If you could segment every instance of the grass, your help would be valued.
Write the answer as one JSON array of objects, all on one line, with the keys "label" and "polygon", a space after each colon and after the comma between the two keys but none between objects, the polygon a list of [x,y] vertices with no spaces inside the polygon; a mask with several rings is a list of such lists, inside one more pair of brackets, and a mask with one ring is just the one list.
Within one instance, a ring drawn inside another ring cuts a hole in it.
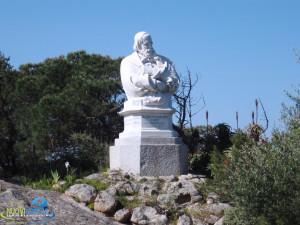
[{"label": "grass", "polygon": [[153,195],[155,196],[146,196],[142,197],[144,198],[145,205],[148,206],[153,207],[157,205],[157,195]]},{"label": "grass", "polygon": [[167,214],[169,220],[169,224],[174,225],[178,224],[177,223],[178,216],[177,214],[177,210],[174,208],[169,208]]},{"label": "grass", "polygon": [[89,203],[87,206],[89,209],[94,210],[94,203],[92,202],[93,203]]},{"label": "grass", "polygon": [[133,200],[130,200],[125,197],[127,196],[121,195],[116,197],[118,198],[117,199],[124,208],[131,209],[135,208],[141,205],[142,204],[141,200],[138,199],[137,196],[134,196]]},{"label": "grass", "polygon": [[52,189],[52,185],[53,181],[51,178],[48,178],[44,175],[42,178],[36,181],[30,180],[26,180],[24,184],[26,186],[28,186],[34,189],[50,190]]},{"label": "grass", "polygon": [[205,220],[206,218],[210,217],[211,213],[206,211],[200,210],[189,210],[189,214],[193,217],[199,219]]},{"label": "grass", "polygon": [[109,185],[105,183],[95,179],[82,179],[78,182],[82,184],[87,184],[93,186],[97,191],[101,191],[106,190],[109,186]]}]

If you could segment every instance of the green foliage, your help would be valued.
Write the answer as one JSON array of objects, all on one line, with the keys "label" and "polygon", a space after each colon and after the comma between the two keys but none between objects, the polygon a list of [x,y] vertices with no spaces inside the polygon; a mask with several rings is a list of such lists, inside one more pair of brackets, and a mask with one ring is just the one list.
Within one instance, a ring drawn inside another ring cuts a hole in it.
[{"label": "green foliage", "polygon": [[94,210],[94,202],[92,202],[87,205],[87,206],[90,210]]},{"label": "green foliage", "polygon": [[79,181],[79,183],[86,184],[93,186],[97,191],[101,191],[106,190],[109,186],[109,185],[105,183],[95,179],[83,179]]},{"label": "green foliage", "polygon": [[17,164],[17,153],[15,148],[15,144],[18,138],[16,127],[15,113],[16,107],[15,94],[14,92],[16,80],[18,77],[17,73],[12,67],[9,63],[9,58],[6,58],[0,51],[0,176],[10,176],[18,171]]},{"label": "green foliage", "polygon": [[78,173],[99,169],[99,165],[104,166],[107,162],[107,147],[123,128],[122,118],[118,114],[125,97],[120,82],[119,69],[120,59],[113,59],[80,51],[55,58],[48,59],[38,64],[26,64],[21,66],[17,72],[9,65],[9,60],[0,54],[0,166],[8,176],[19,173],[30,175],[35,177],[56,167],[61,174],[65,173],[64,162],[67,160],[78,169]]},{"label": "green foliage", "polygon": [[117,195],[117,199],[124,208],[131,209],[135,208],[141,205],[142,203],[140,199],[136,196],[132,199],[129,200],[127,197],[128,196],[123,195],[119,195],[118,197]]},{"label": "green foliage", "polygon": [[[227,195],[234,203],[238,209],[232,212],[229,217],[230,224],[240,224],[233,221],[243,220],[243,218],[260,218],[252,223],[250,219],[247,224],[284,224],[284,225],[300,223],[300,152],[299,129],[289,130],[285,134],[275,133],[272,142],[268,143],[261,143],[249,142],[243,145],[238,148],[235,146],[231,149],[228,166],[213,169],[216,182],[217,188]],[[221,156],[216,155],[214,160],[216,165],[223,160]]]},{"label": "green foliage", "polygon": [[292,106],[288,106],[284,104],[283,103],[282,119],[288,129],[295,129],[299,128],[300,124],[300,83],[295,89],[293,94],[288,92],[287,91],[287,95],[292,102],[293,104]]},{"label": "green foliage", "polygon": [[67,157],[70,161],[73,167],[80,168],[86,170],[90,168],[96,170],[101,166],[106,166],[107,161],[105,157],[107,157],[108,153],[108,146],[109,145],[100,143],[97,139],[92,137],[92,136],[85,133],[73,133],[70,138],[70,146],[74,151],[73,150],[71,154],[66,155]]},{"label": "green foliage", "polygon": [[209,155],[205,152],[198,152],[200,153],[190,154],[189,157],[189,168],[193,171],[205,171],[207,170],[206,166],[209,159]]},{"label": "green foliage", "polygon": [[35,181],[33,180],[27,180],[25,184],[25,185],[30,187],[34,189],[51,190],[52,188],[53,181],[52,179],[47,177],[44,174],[44,176],[40,178],[41,179]]},{"label": "green foliage", "polygon": [[64,181],[68,182],[66,183],[70,185],[74,183],[76,179],[76,170],[75,168],[71,168],[69,173],[67,173],[67,174],[64,179],[66,180]]},{"label": "green foliage", "polygon": [[57,184],[59,182],[60,178],[60,176],[57,170],[53,171],[51,171],[52,180],[52,184]]},{"label": "green foliage", "polygon": [[194,173],[199,173],[203,174],[210,175],[210,170],[207,168],[211,160],[211,153],[215,150],[221,153],[228,149],[232,144],[231,137],[235,134],[231,130],[230,126],[224,123],[220,123],[213,127],[211,126],[199,126],[192,129],[185,129],[182,135],[184,143],[188,145],[190,151],[189,162],[190,170]]},{"label": "green foliage", "polygon": [[[233,144],[232,148],[225,154],[213,154],[211,168],[217,190],[226,194],[228,198],[232,201],[235,207],[226,213],[224,224],[231,225],[237,225],[241,224],[248,225],[279,225],[300,224],[300,119],[299,90],[298,97],[291,97],[295,104],[289,107],[285,107],[282,115],[287,129],[281,132],[277,130],[273,131],[271,142],[258,142],[250,139],[242,133],[238,133],[232,140]],[[227,160],[226,164],[222,163],[223,159]]]},{"label": "green foliage", "polygon": [[235,207],[225,211],[225,214],[224,225],[273,225],[268,222],[264,216],[254,217],[249,216],[245,209],[241,208],[237,208]]}]

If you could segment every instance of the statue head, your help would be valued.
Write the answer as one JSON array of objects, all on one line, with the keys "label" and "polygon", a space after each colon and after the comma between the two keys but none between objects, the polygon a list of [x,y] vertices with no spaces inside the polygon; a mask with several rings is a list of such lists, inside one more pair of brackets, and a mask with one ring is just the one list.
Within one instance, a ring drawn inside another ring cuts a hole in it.
[{"label": "statue head", "polygon": [[134,43],[133,48],[136,52],[145,56],[150,56],[154,54],[155,52],[152,45],[153,45],[152,39],[149,33],[145,32],[137,32],[134,38]]}]

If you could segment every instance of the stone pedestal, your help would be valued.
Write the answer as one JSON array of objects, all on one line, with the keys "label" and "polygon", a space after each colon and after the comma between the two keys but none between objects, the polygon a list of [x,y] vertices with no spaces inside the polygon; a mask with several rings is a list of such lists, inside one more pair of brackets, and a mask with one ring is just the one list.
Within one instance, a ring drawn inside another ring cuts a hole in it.
[{"label": "stone pedestal", "polygon": [[154,106],[156,105],[147,106],[142,98],[136,98],[133,100],[125,102],[124,109],[120,114],[124,117],[124,131],[119,134],[119,138],[115,140],[115,145],[110,147],[110,169],[121,169],[125,171],[130,172],[144,176],[163,176],[184,174],[188,172],[187,157],[187,148],[172,128],[172,115],[174,112],[170,105],[166,105]]}]

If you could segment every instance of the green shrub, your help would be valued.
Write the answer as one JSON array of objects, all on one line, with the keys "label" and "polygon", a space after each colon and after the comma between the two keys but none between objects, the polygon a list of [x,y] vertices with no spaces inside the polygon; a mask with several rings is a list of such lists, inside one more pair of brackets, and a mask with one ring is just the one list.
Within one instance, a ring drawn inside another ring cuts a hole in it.
[{"label": "green shrub", "polygon": [[247,213],[248,217],[263,218],[269,223],[273,225],[278,224],[300,224],[300,148],[299,137],[287,134],[276,140],[270,143],[260,144],[247,144],[240,148],[233,148],[231,154],[231,160],[229,165],[226,169],[226,175],[225,184],[223,188],[227,188],[229,196],[238,207],[244,208]]},{"label": "green shrub", "polygon": [[209,159],[209,157],[208,153],[204,152],[199,152],[201,153],[191,154],[189,156],[189,169],[195,173],[200,173],[198,172],[207,173],[204,171],[207,171],[207,163]]},{"label": "green shrub", "polygon": [[235,208],[235,207],[225,211],[225,218],[223,224],[224,225],[273,225],[266,221],[266,218],[262,216],[258,217],[252,217],[247,213],[245,209],[241,208]]}]

